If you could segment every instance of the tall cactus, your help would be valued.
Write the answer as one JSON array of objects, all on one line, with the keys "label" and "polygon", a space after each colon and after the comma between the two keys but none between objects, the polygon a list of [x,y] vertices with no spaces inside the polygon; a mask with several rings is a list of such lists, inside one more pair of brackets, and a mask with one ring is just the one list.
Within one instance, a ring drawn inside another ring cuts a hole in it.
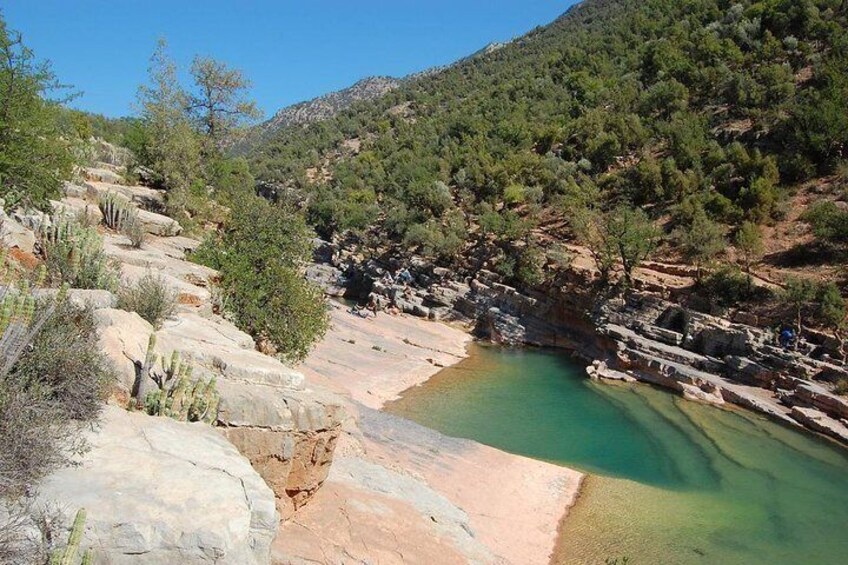
[{"label": "tall cactus", "polygon": [[[86,510],[82,507],[76,514],[67,544],[63,551],[54,551],[50,558],[50,565],[76,565],[76,557],[79,550],[86,519]],[[82,564],[93,563],[93,554],[91,550],[87,550],[82,557]]]},{"label": "tall cactus", "polygon": [[127,199],[114,193],[110,192],[99,199],[99,205],[104,217],[104,223],[111,229],[127,236],[133,247],[140,248],[143,244],[146,236],[146,232],[138,216],[137,208]]}]

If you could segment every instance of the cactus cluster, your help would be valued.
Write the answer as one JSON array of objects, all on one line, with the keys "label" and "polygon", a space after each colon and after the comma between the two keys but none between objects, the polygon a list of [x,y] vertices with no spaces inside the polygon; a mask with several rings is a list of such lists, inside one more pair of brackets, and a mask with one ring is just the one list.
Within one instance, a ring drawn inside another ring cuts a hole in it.
[{"label": "cactus cluster", "polygon": [[75,288],[116,290],[118,281],[116,269],[104,252],[102,239],[95,228],[83,226],[73,218],[61,217],[50,224],[41,226],[38,231],[39,245],[50,275],[53,280],[67,283]]},{"label": "cactus cluster", "polygon": [[[166,416],[181,421],[214,423],[217,417],[219,398],[214,377],[207,381],[192,378],[193,366],[182,360],[179,352],[174,351],[170,357],[157,356],[154,350],[156,343],[155,333],[150,338],[141,374],[143,383],[148,375],[159,388],[150,392],[145,392],[143,386],[139,387],[139,398],[143,400],[144,409],[149,415]],[[154,370],[158,359],[162,369],[161,371]]]},{"label": "cactus cluster", "polygon": [[140,248],[143,244],[146,237],[146,231],[139,218],[137,208],[125,197],[110,192],[99,198],[99,206],[103,214],[106,226],[128,237],[133,247]]},{"label": "cactus cluster", "polygon": [[7,267],[6,256],[7,250],[3,248],[0,252],[0,376],[6,375],[18,360],[26,347],[54,311],[56,306],[67,297],[67,285],[61,288],[57,297],[37,312],[33,288],[42,286],[46,277],[46,269],[42,266],[37,272],[33,282],[23,279],[13,282]]},{"label": "cactus cluster", "polygon": [[[79,550],[86,518],[86,510],[81,508],[77,512],[67,544],[63,550],[58,550],[53,552],[50,557],[50,565],[77,565],[77,554]],[[83,553],[80,563],[82,565],[92,565],[94,561],[93,551],[90,548]]]}]

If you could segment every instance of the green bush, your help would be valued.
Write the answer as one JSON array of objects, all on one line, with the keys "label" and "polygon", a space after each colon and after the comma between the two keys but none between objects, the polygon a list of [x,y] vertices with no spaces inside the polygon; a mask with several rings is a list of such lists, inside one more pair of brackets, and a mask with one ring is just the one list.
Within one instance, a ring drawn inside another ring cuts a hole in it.
[{"label": "green bush", "polygon": [[100,351],[96,326],[91,310],[78,308],[67,301],[61,291],[57,297],[36,301],[26,285],[14,291],[6,285],[0,306],[0,412],[0,492],[5,499],[14,499],[54,469],[69,462],[71,457],[85,447],[81,431],[83,426],[94,421],[99,414],[104,395],[113,377],[112,368]]},{"label": "green bush", "polygon": [[121,286],[118,292],[118,309],[135,312],[157,329],[165,320],[173,316],[176,312],[178,297],[178,292],[171,288],[162,276],[148,272],[134,283]]},{"label": "green bush", "polygon": [[733,265],[723,265],[701,280],[700,284],[703,290],[703,294],[713,306],[730,307],[737,306],[747,300],[750,296],[748,278],[739,268]]},{"label": "green bush", "polygon": [[46,98],[56,86],[56,80],[49,66],[36,60],[32,51],[23,44],[19,34],[8,29],[0,15],[0,90],[3,94],[0,98],[0,196],[10,208],[19,205],[49,208],[48,200],[58,198],[62,181],[70,177],[74,161],[71,146],[59,132],[59,105]]},{"label": "green bush", "polygon": [[95,228],[82,226],[76,220],[64,217],[56,219],[52,225],[43,227],[39,230],[38,236],[41,253],[45,261],[50,279],[56,284],[65,283],[74,288],[116,290],[118,282],[117,269],[114,263],[104,252],[102,239]]},{"label": "green bush", "polygon": [[302,270],[312,253],[312,235],[300,213],[270,204],[260,197],[250,197],[236,203],[223,230],[206,240],[192,256],[193,260],[217,269],[220,273],[219,285],[230,313],[238,325],[258,340],[266,340],[275,346],[280,354],[291,361],[301,360],[307,355],[313,344],[323,336],[328,326],[328,316],[322,290],[305,280]]},{"label": "green bush", "polygon": [[810,225],[815,236],[824,243],[834,246],[843,246],[848,244],[848,210],[839,208],[834,202],[827,201],[813,204],[802,214],[801,219]]}]

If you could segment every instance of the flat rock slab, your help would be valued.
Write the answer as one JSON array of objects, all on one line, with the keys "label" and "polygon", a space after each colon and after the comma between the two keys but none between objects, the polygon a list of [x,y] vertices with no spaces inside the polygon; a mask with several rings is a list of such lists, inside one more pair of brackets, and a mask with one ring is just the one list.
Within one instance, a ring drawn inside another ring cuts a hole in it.
[{"label": "flat rock slab", "polygon": [[184,252],[176,245],[167,243],[168,239],[182,240],[186,238],[159,238],[152,235],[140,250],[130,247],[129,240],[124,236],[116,234],[106,233],[104,237],[104,250],[107,255],[122,263],[151,269],[204,288],[209,285],[209,281],[217,276],[217,272],[213,269],[184,260]]},{"label": "flat rock slab", "polygon": [[301,390],[304,386],[304,375],[288,367],[275,358],[263,354],[255,350],[253,340],[246,334],[227,321],[217,317],[208,318],[195,313],[182,312],[174,319],[165,321],[157,334],[160,343],[172,350],[180,351],[184,357],[232,382],[271,385]]},{"label": "flat rock slab", "polygon": [[349,308],[338,302],[332,302],[331,319],[332,329],[298,369],[304,372],[310,380],[321,384],[336,392],[342,393],[367,406],[378,409],[407,389],[425,381],[444,367],[455,363],[465,357],[466,348],[472,339],[465,331],[442,324],[405,316],[395,316],[382,312],[375,318],[364,318],[349,312]]},{"label": "flat rock slab", "polygon": [[143,208],[151,210],[161,210],[164,206],[164,197],[165,191],[139,186],[128,186],[107,182],[90,181],[84,183],[88,197],[95,200],[110,193],[115,193],[123,196]]},{"label": "flat rock slab", "polygon": [[68,524],[79,507],[87,509],[87,520],[81,546],[94,549],[97,563],[119,564],[259,564],[268,562],[269,550],[279,520],[272,491],[252,468],[247,460],[213,428],[204,424],[188,424],[107,407],[98,430],[90,434],[91,449],[77,466],[60,470],[49,477],[42,487],[40,496],[47,502],[59,503]]}]

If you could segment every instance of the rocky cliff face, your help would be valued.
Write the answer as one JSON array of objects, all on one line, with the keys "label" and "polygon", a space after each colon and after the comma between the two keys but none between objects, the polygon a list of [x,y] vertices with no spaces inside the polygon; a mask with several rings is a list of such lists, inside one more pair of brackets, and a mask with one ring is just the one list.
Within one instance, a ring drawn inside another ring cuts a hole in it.
[{"label": "rocky cliff face", "polygon": [[[162,204],[162,193],[151,188],[127,186],[122,180],[92,169],[84,186],[66,185],[66,198],[54,204],[55,214],[85,214],[96,222],[102,219],[96,197],[112,192],[121,194],[140,207],[148,237],[141,250],[132,248],[125,236],[104,231],[104,251],[119,265],[123,281],[133,282],[153,271],[179,296],[178,312],[156,329],[134,312],[116,309],[116,297],[107,291],[70,290],[71,300],[91,305],[98,324],[101,348],[115,365],[118,381],[103,426],[91,435],[94,448],[80,460],[80,467],[61,471],[51,478],[44,493],[45,501],[59,501],[70,514],[85,506],[90,512],[84,543],[110,563],[266,563],[281,518],[285,520],[312,498],[327,478],[344,416],[339,397],[307,383],[303,374],[260,352],[251,337],[212,311],[210,285],[216,271],[186,261],[186,253],[199,245],[197,241],[177,235],[182,230],[177,222],[156,212]],[[193,376],[216,380],[220,401],[216,426],[182,423],[124,411],[128,399],[139,383],[149,341],[156,334],[155,352],[167,359],[175,351],[194,366]],[[47,216],[19,214],[4,221],[17,234],[6,242],[15,248],[13,257],[34,259],[32,226],[51,219]]]},{"label": "rocky cliff face", "polygon": [[637,289],[622,297],[606,297],[587,291],[594,287],[591,271],[576,269],[563,274],[559,280],[539,291],[523,292],[499,282],[495,274],[483,270],[461,280],[448,270],[413,259],[406,264],[414,279],[411,285],[393,283],[385,276],[390,267],[375,260],[359,260],[356,254],[324,245],[315,256],[327,258],[337,267],[335,274],[324,272],[315,281],[337,284],[342,280],[353,295],[373,294],[386,305],[417,316],[466,322],[481,337],[506,345],[532,345],[567,348],[591,364],[586,372],[598,379],[640,380],[675,390],[690,399],[719,404],[728,402],[759,411],[792,425],[803,426],[848,444],[848,399],[830,392],[827,384],[848,376],[848,368],[836,358],[836,346],[825,337],[810,333],[798,351],[782,350],[769,330],[697,312],[662,298],[669,289],[649,274],[637,279]]}]

